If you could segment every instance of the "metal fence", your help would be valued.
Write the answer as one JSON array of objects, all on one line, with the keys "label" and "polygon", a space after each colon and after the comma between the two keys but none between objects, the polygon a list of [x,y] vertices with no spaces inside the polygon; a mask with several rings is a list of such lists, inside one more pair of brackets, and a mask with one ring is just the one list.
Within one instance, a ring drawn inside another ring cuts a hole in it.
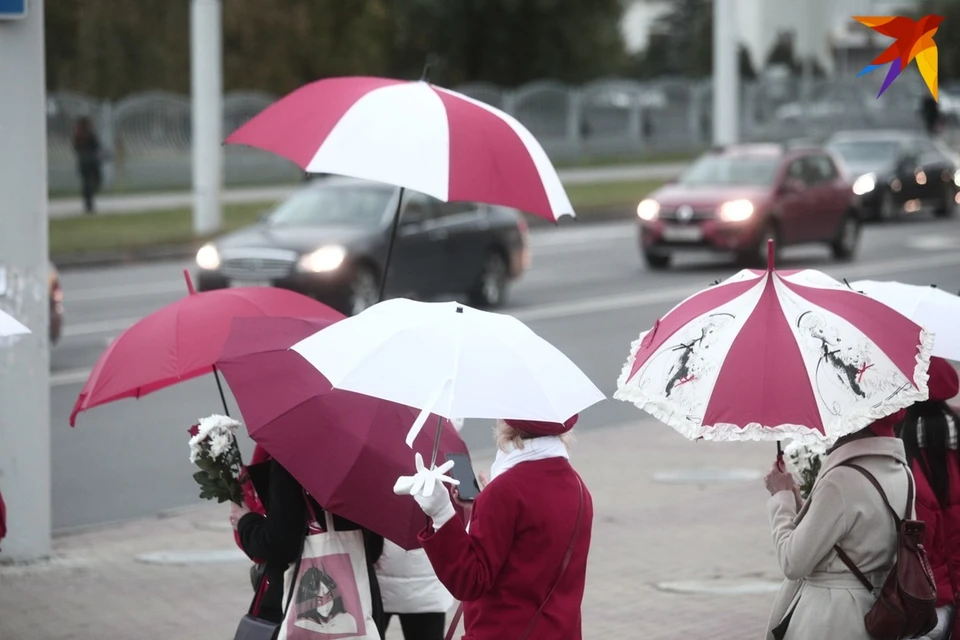
[{"label": "metal fence", "polygon": [[[554,160],[569,161],[586,158],[644,158],[704,150],[711,142],[711,82],[671,77],[648,82],[610,78],[575,87],[551,81],[537,81],[512,90],[488,84],[474,84],[458,87],[459,91],[511,113],[534,133]],[[75,118],[85,115],[92,118],[105,149],[105,187],[120,190],[187,188],[191,182],[191,110],[189,97],[152,91],[115,102],[103,102],[80,94],[52,93],[48,101],[49,185],[52,193],[77,191],[79,187],[75,157],[69,140]],[[799,79],[789,77],[746,83],[741,88],[741,137],[745,140],[781,140],[797,137],[821,137],[846,128],[919,128],[918,104],[925,90],[917,78],[903,74],[879,100],[875,97],[879,78],[838,81],[816,81],[803,93]],[[227,185],[266,184],[297,180],[302,173],[292,163],[261,151],[226,146],[224,176]],[[224,96],[224,132],[230,132],[277,99],[265,93],[243,92]]]}]

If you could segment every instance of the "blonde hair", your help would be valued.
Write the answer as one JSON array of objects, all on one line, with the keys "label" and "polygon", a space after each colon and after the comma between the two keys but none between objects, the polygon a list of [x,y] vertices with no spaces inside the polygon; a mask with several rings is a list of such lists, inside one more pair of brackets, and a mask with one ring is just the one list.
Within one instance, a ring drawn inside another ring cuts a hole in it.
[{"label": "blonde hair", "polygon": [[[524,440],[539,436],[532,436],[524,433],[508,424],[502,420],[498,420],[494,427],[494,440],[497,447],[503,451],[508,451],[511,445],[520,451],[524,448]],[[575,437],[572,430],[564,433],[558,437],[568,450],[570,445],[575,442]]]}]

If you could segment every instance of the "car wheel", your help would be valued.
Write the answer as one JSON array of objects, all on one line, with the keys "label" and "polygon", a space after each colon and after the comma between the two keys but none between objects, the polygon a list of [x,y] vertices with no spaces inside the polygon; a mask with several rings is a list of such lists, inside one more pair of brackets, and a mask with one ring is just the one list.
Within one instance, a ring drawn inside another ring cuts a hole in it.
[{"label": "car wheel", "polygon": [[860,223],[856,215],[852,212],[848,212],[842,221],[836,237],[831,244],[831,249],[835,259],[844,261],[852,259],[856,252],[859,241],[861,228]]},{"label": "car wheel", "polygon": [[943,187],[942,201],[938,205],[934,213],[937,218],[946,218],[952,216],[956,207],[956,190],[947,183]]},{"label": "car wheel", "polygon": [[379,301],[379,281],[373,270],[365,266],[357,266],[350,283],[344,312],[348,315],[355,316]]},{"label": "car wheel", "polygon": [[882,222],[890,222],[896,219],[899,215],[899,209],[893,194],[889,191],[884,191],[881,196],[878,211],[878,219]]},{"label": "car wheel", "polygon": [[503,255],[497,251],[493,251],[486,256],[482,270],[474,289],[470,293],[470,298],[473,305],[481,307],[496,308],[502,306],[506,301],[509,278],[509,267]]},{"label": "car wheel", "polygon": [[644,261],[647,267],[652,270],[664,270],[670,267],[672,259],[671,254],[658,252],[644,249],[643,254]]}]

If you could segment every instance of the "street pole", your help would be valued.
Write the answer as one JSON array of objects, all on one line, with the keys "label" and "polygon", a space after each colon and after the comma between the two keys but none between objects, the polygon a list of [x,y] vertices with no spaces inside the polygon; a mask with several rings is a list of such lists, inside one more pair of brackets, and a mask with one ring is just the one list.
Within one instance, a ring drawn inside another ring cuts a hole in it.
[{"label": "street pole", "polygon": [[221,229],[221,200],[223,153],[222,145],[223,109],[222,62],[222,9],[220,0],[191,0],[191,83],[192,105],[192,144],[194,204],[193,226],[196,234],[205,236]]},{"label": "street pole", "polygon": [[44,558],[50,553],[51,527],[48,251],[47,218],[47,154],[43,0],[25,2],[26,14],[16,20],[0,15],[0,85],[8,89],[0,104],[0,192],[4,200],[0,214],[0,308],[25,324],[33,333],[15,338],[0,338],[0,487],[7,509],[7,535],[0,543],[3,560],[22,562]]},{"label": "street pole", "polygon": [[740,89],[738,59],[737,0],[713,0],[713,136],[715,145],[735,144],[739,138],[739,95]]}]

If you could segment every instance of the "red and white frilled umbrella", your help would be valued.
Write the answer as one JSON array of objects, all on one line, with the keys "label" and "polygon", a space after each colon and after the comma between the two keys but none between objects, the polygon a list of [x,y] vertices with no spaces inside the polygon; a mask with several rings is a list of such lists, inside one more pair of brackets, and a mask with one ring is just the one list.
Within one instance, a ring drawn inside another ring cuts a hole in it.
[{"label": "red and white frilled umbrella", "polygon": [[797,440],[803,442],[831,442],[928,397],[927,372],[934,336],[901,314],[816,270],[773,270],[772,256],[767,270],[746,270],[681,302],[635,342],[618,381],[617,399],[632,402],[690,439],[725,440]]},{"label": "red and white frilled umbrella", "polygon": [[301,87],[264,110],[228,137],[226,143],[253,146],[287,158],[308,172],[337,174],[385,183],[427,194],[443,201],[469,201],[511,207],[554,221],[564,215],[574,215],[570,201],[548,156],[534,136],[513,117],[489,105],[422,80],[414,82],[374,77],[339,77],[317,81]]}]

